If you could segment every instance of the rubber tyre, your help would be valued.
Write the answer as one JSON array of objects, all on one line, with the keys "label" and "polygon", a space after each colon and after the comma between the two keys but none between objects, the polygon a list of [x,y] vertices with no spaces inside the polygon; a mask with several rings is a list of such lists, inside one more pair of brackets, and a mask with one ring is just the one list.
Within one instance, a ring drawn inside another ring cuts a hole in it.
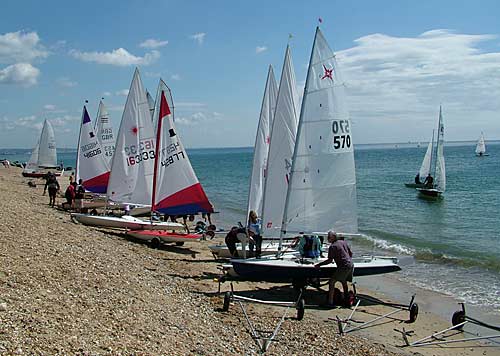
[{"label": "rubber tyre", "polygon": [[160,247],[160,239],[156,238],[154,238],[150,240],[149,245],[151,248],[156,249]]},{"label": "rubber tyre", "polygon": [[298,302],[296,307],[297,311],[297,316],[296,316],[298,321],[300,321],[303,319],[305,311],[305,301],[302,297]]},{"label": "rubber tyre", "polygon": [[178,246],[183,246],[184,244],[184,242],[176,242],[175,245]]},{"label": "rubber tyre", "polygon": [[[454,326],[459,324],[465,321],[465,312],[462,310],[455,312],[452,317],[452,325]],[[455,328],[461,330],[463,326],[462,324],[462,326]]]},{"label": "rubber tyre", "polygon": [[225,312],[227,312],[229,309],[231,298],[231,294],[230,292],[226,292],[224,295],[223,308],[221,309]]},{"label": "rubber tyre", "polygon": [[409,309],[409,323],[411,323],[415,322],[418,316],[419,309],[418,304],[414,303],[412,303]]}]

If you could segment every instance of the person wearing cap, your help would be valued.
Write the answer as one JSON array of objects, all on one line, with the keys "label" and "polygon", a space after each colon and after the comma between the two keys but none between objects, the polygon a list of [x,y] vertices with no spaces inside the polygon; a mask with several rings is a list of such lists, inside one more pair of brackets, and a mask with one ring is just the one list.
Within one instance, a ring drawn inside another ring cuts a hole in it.
[{"label": "person wearing cap", "polygon": [[347,301],[348,297],[348,286],[347,282],[352,282],[354,266],[352,260],[352,252],[348,244],[333,231],[328,231],[328,240],[330,243],[327,259],[322,262],[316,264],[315,267],[318,268],[323,265],[327,265],[334,261],[337,267],[330,278],[329,284],[328,303],[333,306],[334,302],[335,284],[338,280],[342,284],[343,290],[344,301]]},{"label": "person wearing cap", "polygon": [[262,237],[261,234],[261,219],[258,218],[257,213],[252,209],[249,214],[248,223],[248,233],[251,238],[249,248],[252,253],[255,244],[255,254],[256,258],[260,258],[261,254]]}]

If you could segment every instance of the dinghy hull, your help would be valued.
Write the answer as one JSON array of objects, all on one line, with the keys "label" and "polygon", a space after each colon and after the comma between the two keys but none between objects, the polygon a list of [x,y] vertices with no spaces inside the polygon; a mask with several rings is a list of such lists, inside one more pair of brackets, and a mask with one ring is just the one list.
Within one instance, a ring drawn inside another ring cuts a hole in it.
[{"label": "dinghy hull", "polygon": [[182,224],[170,222],[154,222],[146,221],[130,216],[119,217],[107,216],[98,216],[76,213],[72,213],[71,218],[82,224],[90,226],[101,227],[115,229],[144,230],[181,230],[185,228]]},{"label": "dinghy hull", "polygon": [[127,235],[143,240],[148,241],[154,240],[152,239],[157,238],[162,242],[167,243],[175,243],[193,241],[199,241],[204,235],[200,234],[174,233],[169,231],[151,230],[141,230],[139,231],[128,231]]}]

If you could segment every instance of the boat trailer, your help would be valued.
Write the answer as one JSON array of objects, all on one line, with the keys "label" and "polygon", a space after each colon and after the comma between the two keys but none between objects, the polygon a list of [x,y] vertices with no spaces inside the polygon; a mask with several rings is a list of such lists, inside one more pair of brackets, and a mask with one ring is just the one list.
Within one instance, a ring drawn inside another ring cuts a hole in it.
[{"label": "boat trailer", "polygon": [[[365,328],[380,320],[388,318],[397,313],[404,311],[409,312],[408,322],[411,323],[415,322],[417,318],[419,309],[418,304],[414,303],[415,295],[412,296],[408,305],[398,303],[384,302],[369,296],[357,296],[355,284],[353,284],[354,291],[357,301],[352,311],[347,319],[341,319],[337,316],[332,320],[337,320],[338,330],[341,335]],[[360,322],[353,319],[354,314],[362,301],[363,300],[390,307],[397,309],[387,313],[386,313],[375,318],[362,323],[356,326],[352,326],[352,323],[360,323]]]},{"label": "boat trailer", "polygon": [[[478,336],[459,339],[446,340],[446,338],[457,334],[443,336],[446,333],[453,330],[460,332],[463,332],[463,326],[468,323],[474,324],[491,330],[500,331],[500,326],[492,325],[468,316],[465,309],[465,303],[461,302],[461,310],[455,312],[452,316],[452,326],[415,341],[409,342],[408,337],[408,333],[403,329],[402,335],[405,342],[405,346],[414,347],[418,347],[442,345],[467,342],[472,341],[489,340],[497,344],[493,346],[500,347],[500,344],[492,339],[500,338],[500,334],[482,336]],[[462,347],[468,347],[467,345]]]},{"label": "boat trailer", "polygon": [[[295,302],[271,301],[262,300],[243,296],[235,294],[232,282],[231,283],[231,290],[224,293],[223,311],[228,312],[231,302],[237,302],[239,305],[244,315],[252,338],[258,348],[259,355],[263,355],[268,350],[272,342],[277,342],[276,337],[287,315],[290,308],[294,308],[297,310],[296,319],[301,320],[303,319],[305,308],[305,302],[300,292]],[[252,322],[249,317],[246,309],[244,303],[255,303],[267,305],[281,306],[286,308],[273,331],[265,330],[258,330]]]}]

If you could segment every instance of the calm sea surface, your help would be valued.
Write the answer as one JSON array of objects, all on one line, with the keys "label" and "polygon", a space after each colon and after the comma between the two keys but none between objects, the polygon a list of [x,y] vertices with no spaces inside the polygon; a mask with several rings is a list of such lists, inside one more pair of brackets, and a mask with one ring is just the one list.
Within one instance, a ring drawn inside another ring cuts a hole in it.
[{"label": "calm sea surface", "polygon": [[[486,143],[490,156],[479,158],[474,155],[475,143],[448,144],[445,149],[447,180],[447,189],[441,201],[429,201],[418,198],[415,190],[404,186],[404,182],[412,182],[425,153],[426,146],[400,145],[357,146],[355,155],[357,180],[359,229],[366,237],[350,241],[356,254],[374,253],[400,256],[403,271],[395,276],[419,287],[435,290],[461,298],[470,303],[500,307],[500,142]],[[219,213],[213,217],[219,227],[227,227],[245,219],[249,177],[252,158],[252,148],[232,148],[228,149],[194,149],[188,151],[193,166],[209,197]],[[30,150],[4,150],[0,151],[0,157],[24,162],[28,160]],[[59,153],[59,159],[67,166],[75,166],[75,151]]]}]

